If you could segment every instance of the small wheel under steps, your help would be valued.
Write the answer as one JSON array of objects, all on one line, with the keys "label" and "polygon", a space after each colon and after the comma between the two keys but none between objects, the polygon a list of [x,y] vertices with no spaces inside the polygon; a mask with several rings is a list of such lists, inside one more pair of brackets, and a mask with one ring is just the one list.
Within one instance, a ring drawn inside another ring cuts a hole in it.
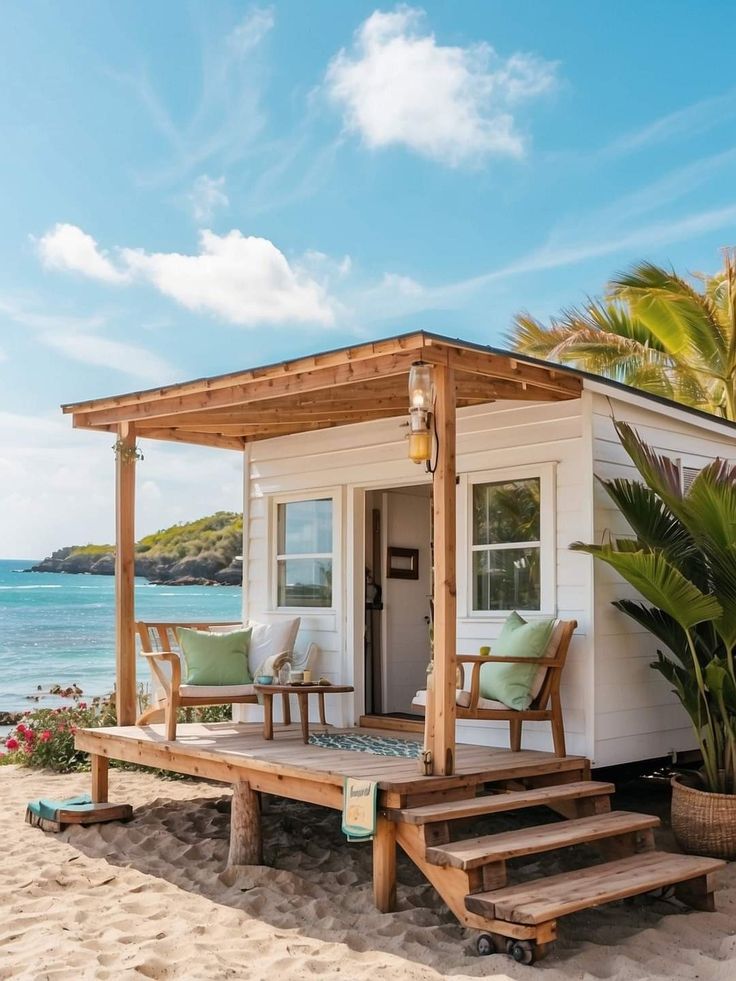
[{"label": "small wheel under steps", "polygon": [[487,933],[480,933],[476,942],[476,948],[479,956],[488,956],[496,953],[505,952],[507,956],[518,963],[531,964],[536,962],[546,955],[551,944],[541,944],[531,940],[520,940]]}]

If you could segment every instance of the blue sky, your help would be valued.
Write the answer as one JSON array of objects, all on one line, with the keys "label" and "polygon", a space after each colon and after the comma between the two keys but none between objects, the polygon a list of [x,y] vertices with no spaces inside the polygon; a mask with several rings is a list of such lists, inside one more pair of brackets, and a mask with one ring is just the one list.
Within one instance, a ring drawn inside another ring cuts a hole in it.
[{"label": "blue sky", "polygon": [[[735,244],[736,85],[731,76],[730,4],[677,1],[636,4],[458,2],[400,6],[318,0],[266,4],[90,1],[63,5],[31,1],[3,4],[0,66],[0,555],[33,557],[65,543],[111,538],[112,453],[105,437],[71,431],[58,403],[226,371],[421,327],[499,345],[515,312],[525,308],[542,318],[601,289],[610,274],[644,257],[686,270],[714,270],[720,246]],[[140,533],[220,507],[240,506],[239,463],[235,454],[151,445],[140,471]]]}]

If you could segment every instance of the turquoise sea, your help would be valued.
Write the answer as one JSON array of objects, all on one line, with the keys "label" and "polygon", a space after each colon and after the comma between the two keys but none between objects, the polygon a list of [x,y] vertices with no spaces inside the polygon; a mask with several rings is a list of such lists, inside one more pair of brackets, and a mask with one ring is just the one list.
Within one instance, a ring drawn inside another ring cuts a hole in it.
[{"label": "turquoise sea", "polygon": [[[65,686],[77,683],[87,696],[108,693],[113,687],[115,671],[114,638],[114,577],[23,572],[39,560],[0,560],[0,710],[10,711],[30,709],[37,703],[27,698],[57,683]],[[241,609],[241,591],[240,587],[154,586],[139,578],[136,582],[136,615],[143,619],[160,620],[230,620],[239,618]],[[146,666],[139,663],[139,679],[148,682]],[[58,704],[59,699],[45,697],[40,704],[50,706]]]}]

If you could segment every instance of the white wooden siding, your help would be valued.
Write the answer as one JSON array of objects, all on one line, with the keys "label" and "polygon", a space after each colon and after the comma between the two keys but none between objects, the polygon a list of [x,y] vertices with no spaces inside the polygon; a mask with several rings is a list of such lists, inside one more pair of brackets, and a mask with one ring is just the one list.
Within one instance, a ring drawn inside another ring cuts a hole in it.
[{"label": "white wooden siding", "polygon": [[[651,635],[610,604],[618,598],[642,598],[611,569],[590,559],[595,587],[594,616],[595,628],[595,764],[599,766],[657,757],[694,748],[695,743],[689,720],[666,681],[648,665],[656,658],[657,643]],[[716,456],[732,458],[736,455],[736,441],[725,432],[709,431],[681,412],[642,406],[618,399],[610,389],[606,397],[597,392],[590,396],[594,472],[601,477],[639,477],[615,432],[613,418],[631,423],[645,440],[662,453],[681,460],[683,465],[700,469]],[[608,534],[631,534],[630,530],[603,488],[596,482],[594,489],[595,519],[595,541],[599,542]]]},{"label": "white wooden siding", "polygon": [[[274,609],[269,586],[272,541],[268,497],[288,493],[310,494],[335,489],[342,494],[342,588],[335,582],[333,613],[303,613],[299,644],[314,640],[322,650],[318,671],[333,680],[356,684],[355,705],[346,697],[327,701],[330,721],[349,725],[362,710],[362,611],[364,515],[361,508],[362,488],[382,488],[429,480],[422,469],[408,461],[403,417],[257,442],[251,448],[246,494],[249,501],[245,603],[245,614],[254,618],[275,619],[289,614]],[[591,537],[592,517],[584,482],[587,469],[584,461],[580,400],[555,403],[498,403],[458,411],[458,473],[465,474],[547,464],[554,464],[555,500],[543,504],[555,509],[557,615],[579,621],[562,684],[569,753],[591,754],[593,721],[590,621],[590,572],[587,558],[568,551],[570,541]],[[458,650],[472,653],[498,636],[504,616],[475,616],[458,619]],[[507,724],[463,722],[458,727],[459,741],[508,746]],[[525,724],[524,745],[530,748],[551,749],[549,724]],[[458,610],[466,611],[464,549],[462,537],[459,542]],[[464,536],[466,495],[458,493],[458,530]]]}]

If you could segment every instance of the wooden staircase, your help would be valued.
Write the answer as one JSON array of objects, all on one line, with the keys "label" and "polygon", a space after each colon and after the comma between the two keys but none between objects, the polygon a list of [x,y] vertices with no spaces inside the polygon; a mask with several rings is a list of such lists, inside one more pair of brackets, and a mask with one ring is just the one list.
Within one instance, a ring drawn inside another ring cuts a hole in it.
[{"label": "wooden staircase", "polygon": [[[543,957],[556,936],[556,921],[566,914],[672,886],[678,899],[697,909],[713,909],[714,873],[725,864],[718,860],[655,851],[653,831],[661,822],[651,815],[610,810],[610,797],[615,789],[612,784],[585,780],[550,786],[519,786],[480,796],[387,811],[382,816],[396,824],[396,841],[419,867],[463,924],[483,931],[478,940],[479,953],[486,954],[505,949],[514,959],[528,964]],[[604,861],[582,869],[509,885],[506,864],[511,859],[553,851],[584,843],[595,844]],[[555,810],[563,820],[483,836],[453,840],[457,822],[517,810],[544,806]]]}]

